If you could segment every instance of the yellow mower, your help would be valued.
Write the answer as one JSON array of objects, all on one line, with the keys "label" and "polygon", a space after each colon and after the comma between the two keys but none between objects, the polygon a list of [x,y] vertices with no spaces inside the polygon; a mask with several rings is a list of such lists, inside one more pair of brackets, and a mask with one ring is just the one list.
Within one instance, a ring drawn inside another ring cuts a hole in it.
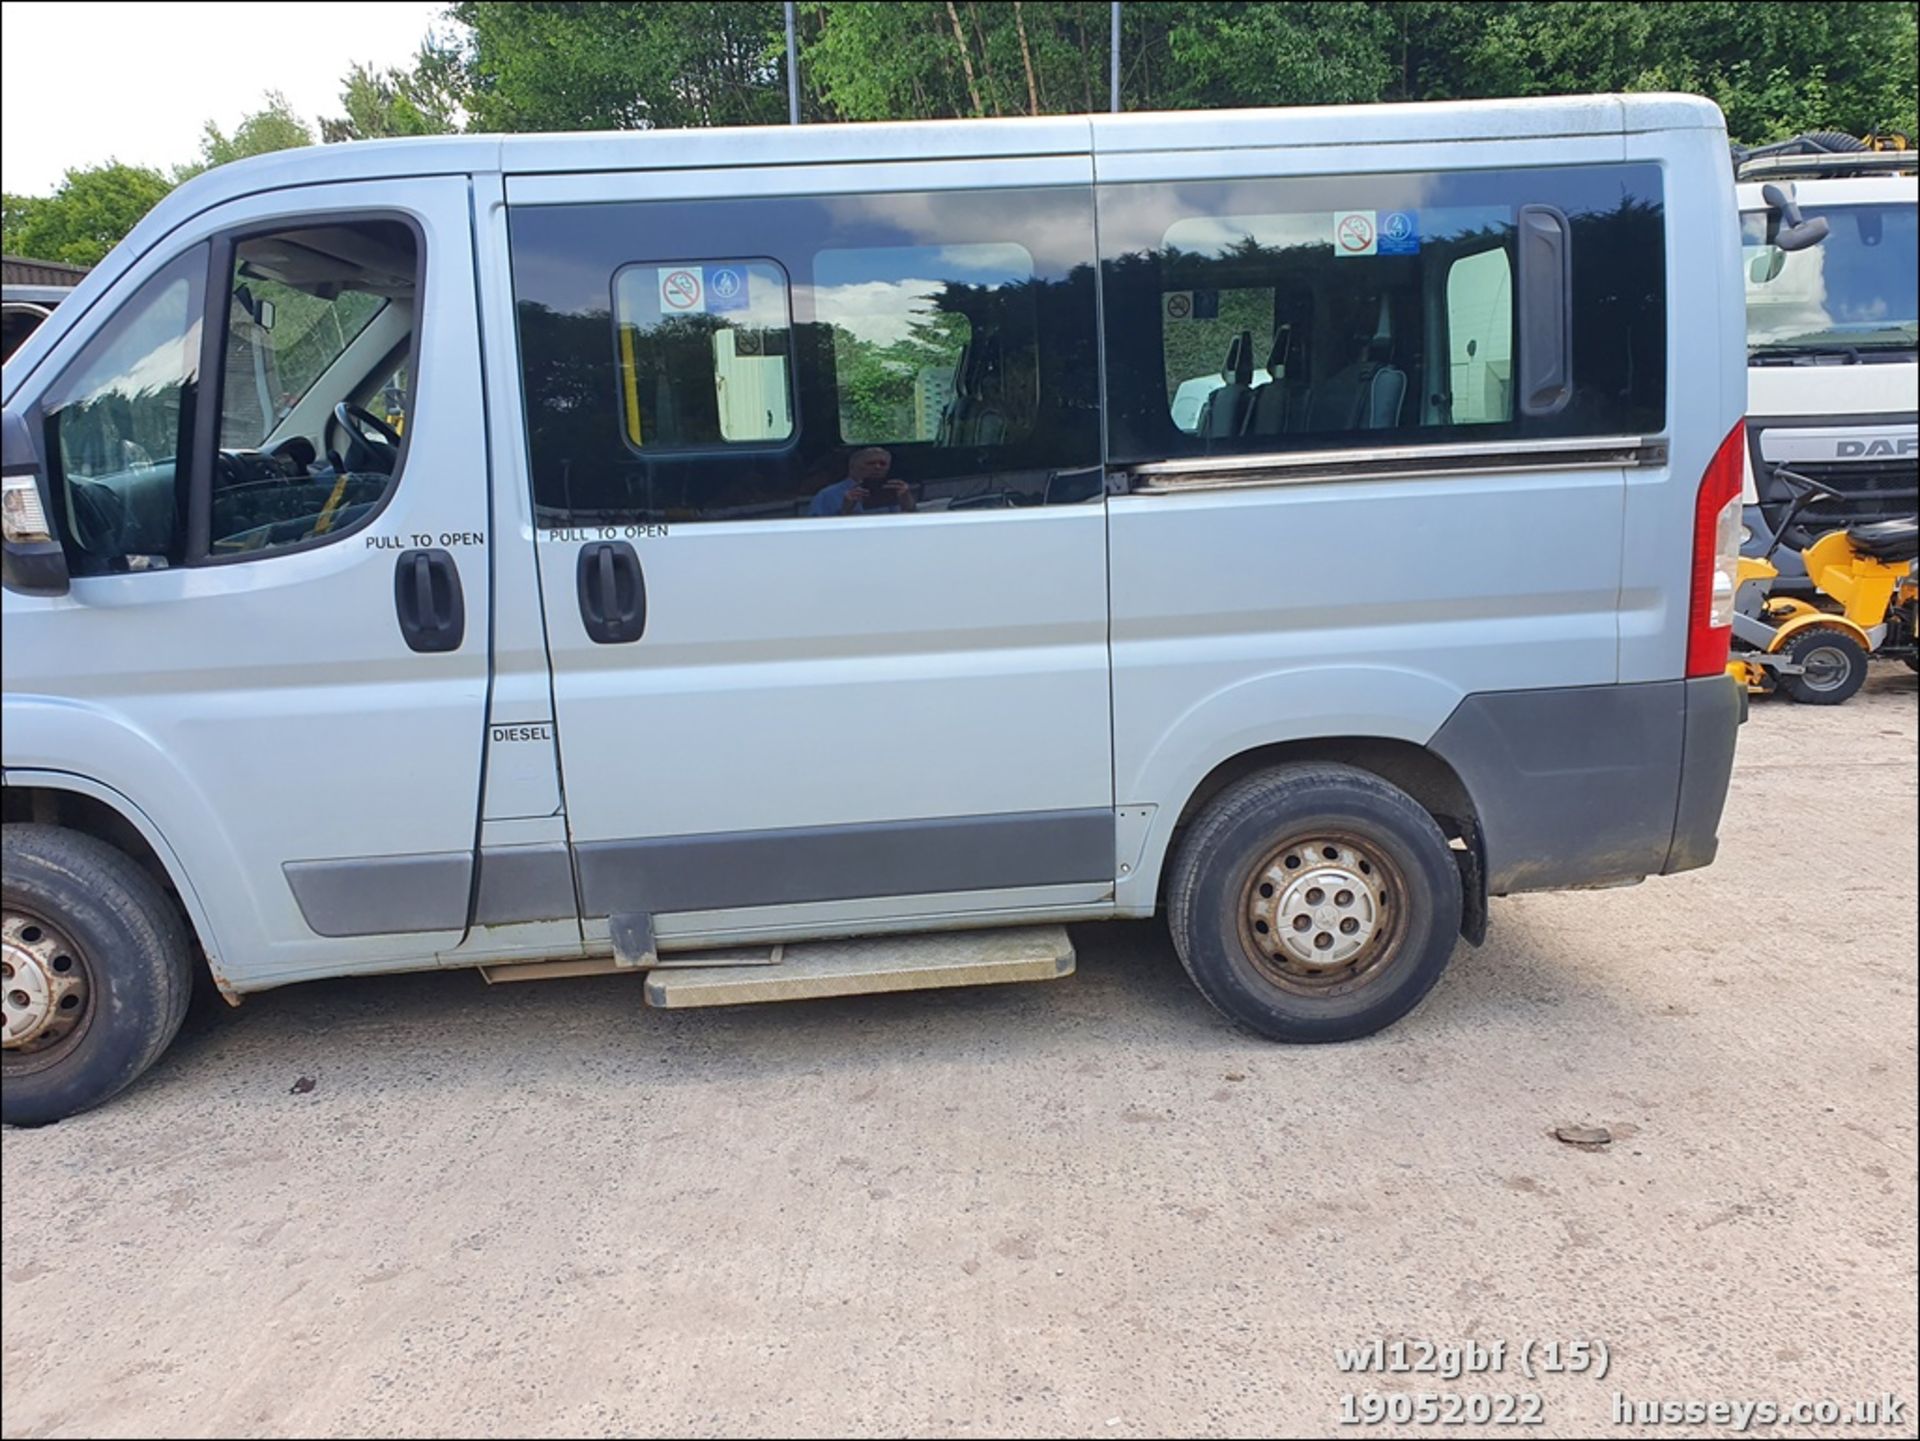
[{"label": "yellow mower", "polygon": [[1730,673],[1756,695],[1780,690],[1802,704],[1838,705],[1852,696],[1864,682],[1869,655],[1899,657],[1916,670],[1916,630],[1920,628],[1920,583],[1916,583],[1916,556],[1920,554],[1920,525],[1912,518],[1828,530],[1800,553],[1817,591],[1817,602],[1770,594],[1779,573],[1771,560],[1799,512],[1820,499],[1840,499],[1839,492],[1796,472],[1777,467],[1772,475],[1796,492],[1762,556],[1739,558]]}]

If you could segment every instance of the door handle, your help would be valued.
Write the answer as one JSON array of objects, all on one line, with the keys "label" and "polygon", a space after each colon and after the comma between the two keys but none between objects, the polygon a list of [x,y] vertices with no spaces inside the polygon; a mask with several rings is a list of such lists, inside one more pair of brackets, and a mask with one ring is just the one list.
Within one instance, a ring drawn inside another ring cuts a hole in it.
[{"label": "door handle", "polygon": [[395,567],[395,608],[403,638],[412,650],[423,653],[456,651],[463,641],[465,623],[463,591],[456,564],[448,550],[436,549],[407,549],[397,557]]},{"label": "door handle", "polygon": [[637,553],[627,541],[592,542],[581,547],[577,564],[577,590],[582,619],[589,638],[598,644],[630,643],[643,637],[646,623],[646,598],[644,576]]}]

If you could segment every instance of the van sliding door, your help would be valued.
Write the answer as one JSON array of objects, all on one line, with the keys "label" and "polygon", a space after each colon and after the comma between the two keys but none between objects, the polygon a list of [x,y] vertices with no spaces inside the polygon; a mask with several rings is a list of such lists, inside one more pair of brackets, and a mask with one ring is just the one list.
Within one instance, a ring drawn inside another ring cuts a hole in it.
[{"label": "van sliding door", "polygon": [[[645,913],[664,939],[975,913],[1015,916],[1096,911],[1110,901],[1114,874],[1104,496],[1100,467],[1091,188],[941,189],[942,166],[926,166],[917,192],[675,200],[672,193],[724,195],[779,178],[693,173],[509,180],[511,251],[543,596],[573,856],[590,942],[619,914]],[[851,192],[863,182],[853,167],[832,188]]]}]

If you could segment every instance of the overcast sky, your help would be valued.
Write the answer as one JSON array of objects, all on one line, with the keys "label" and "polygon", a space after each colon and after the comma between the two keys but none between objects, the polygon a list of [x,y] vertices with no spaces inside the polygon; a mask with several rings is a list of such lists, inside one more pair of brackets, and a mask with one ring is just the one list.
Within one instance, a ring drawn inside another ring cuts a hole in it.
[{"label": "overcast sky", "polygon": [[210,118],[229,134],[244,114],[261,108],[264,92],[278,89],[315,130],[321,114],[338,115],[341,79],[356,60],[384,68],[406,62],[445,7],[444,2],[322,3],[59,3],[50,0],[5,0],[0,5],[0,29],[8,64],[0,90],[0,184],[8,193],[50,194],[67,168],[115,160],[162,169],[198,157],[202,127]]}]

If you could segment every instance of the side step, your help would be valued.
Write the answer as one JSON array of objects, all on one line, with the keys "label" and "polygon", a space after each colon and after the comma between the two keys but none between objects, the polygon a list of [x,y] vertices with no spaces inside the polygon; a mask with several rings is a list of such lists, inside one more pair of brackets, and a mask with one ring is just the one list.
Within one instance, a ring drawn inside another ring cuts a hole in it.
[{"label": "side step", "polygon": [[1051,979],[1072,973],[1076,957],[1064,927],[1053,926],[951,932],[790,944],[780,964],[756,966],[701,966],[647,972],[644,999],[658,1008],[689,1008]]}]

